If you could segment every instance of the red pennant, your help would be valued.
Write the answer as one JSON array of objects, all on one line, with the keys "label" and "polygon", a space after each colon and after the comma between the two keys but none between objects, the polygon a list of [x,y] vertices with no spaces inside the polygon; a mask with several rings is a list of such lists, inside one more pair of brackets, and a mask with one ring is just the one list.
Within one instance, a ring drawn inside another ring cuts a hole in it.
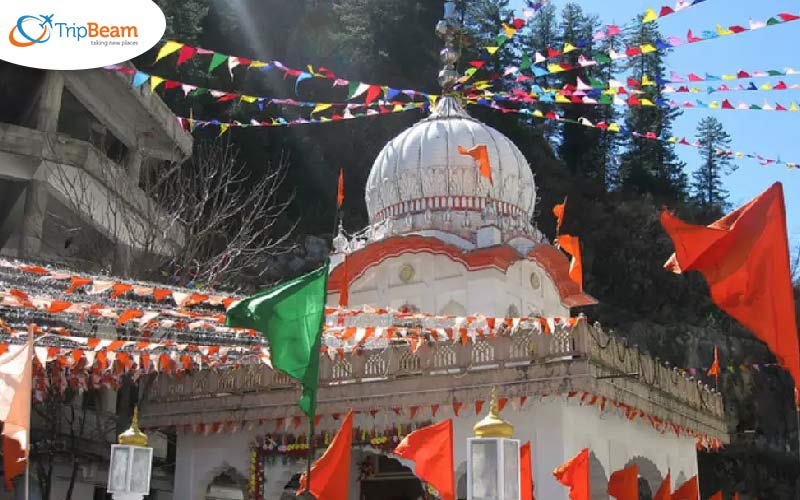
[{"label": "red pennant", "polygon": [[464,403],[458,402],[454,402],[452,405],[455,416],[459,416],[460,409],[462,408],[463,404]]},{"label": "red pennant", "polygon": [[370,85],[367,91],[366,95],[365,104],[369,104],[377,99],[382,93],[382,87],[375,85]]},{"label": "red pennant", "polygon": [[481,412],[483,407],[484,401],[476,401],[475,404],[475,411],[476,415],[479,415]]},{"label": "red pennant", "polygon": [[196,54],[197,48],[185,45],[180,49],[179,55],[176,66],[180,66],[183,64]]},{"label": "red pennant", "polygon": [[508,401],[508,398],[504,398],[499,398],[498,401],[498,412],[502,412]]},{"label": "red pennant", "polygon": [[432,414],[433,417],[435,418],[440,406],[439,404],[435,404],[431,406]]}]

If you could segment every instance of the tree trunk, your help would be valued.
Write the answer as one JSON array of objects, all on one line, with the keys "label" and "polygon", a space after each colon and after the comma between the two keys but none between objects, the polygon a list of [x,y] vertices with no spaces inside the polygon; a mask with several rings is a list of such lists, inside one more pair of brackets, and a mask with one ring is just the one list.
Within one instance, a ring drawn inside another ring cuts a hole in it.
[{"label": "tree trunk", "polygon": [[69,484],[65,496],[65,500],[72,500],[72,495],[79,467],[78,460],[73,455],[72,461],[73,461]]}]

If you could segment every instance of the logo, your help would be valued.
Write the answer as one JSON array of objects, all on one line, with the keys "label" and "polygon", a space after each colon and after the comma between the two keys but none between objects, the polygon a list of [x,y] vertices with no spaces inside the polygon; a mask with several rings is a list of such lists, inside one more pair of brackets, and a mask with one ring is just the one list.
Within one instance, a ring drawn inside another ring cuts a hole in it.
[{"label": "logo", "polygon": [[93,0],[26,0],[22,1],[5,2],[0,13],[0,29],[9,29],[7,37],[0,35],[0,59],[19,65],[50,70],[75,70],[95,68],[121,63],[132,59],[147,51],[160,41],[166,28],[166,20],[163,13],[153,0],[127,0],[123,1]]},{"label": "logo", "polygon": [[16,47],[28,47],[47,42],[50,38],[53,27],[52,22],[53,14],[37,16],[29,15],[24,15],[19,18],[9,33],[9,42]]}]

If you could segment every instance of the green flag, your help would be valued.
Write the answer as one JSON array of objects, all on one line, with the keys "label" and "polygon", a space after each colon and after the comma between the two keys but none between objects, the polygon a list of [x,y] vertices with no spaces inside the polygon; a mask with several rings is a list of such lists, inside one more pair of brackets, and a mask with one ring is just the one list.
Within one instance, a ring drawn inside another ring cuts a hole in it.
[{"label": "green flag", "polygon": [[300,381],[302,388],[302,396],[298,404],[302,411],[313,421],[316,409],[321,338],[327,289],[328,267],[327,262],[322,268],[277,286],[241,301],[228,310],[226,321],[227,326],[253,329],[262,333],[268,340],[273,367]]}]

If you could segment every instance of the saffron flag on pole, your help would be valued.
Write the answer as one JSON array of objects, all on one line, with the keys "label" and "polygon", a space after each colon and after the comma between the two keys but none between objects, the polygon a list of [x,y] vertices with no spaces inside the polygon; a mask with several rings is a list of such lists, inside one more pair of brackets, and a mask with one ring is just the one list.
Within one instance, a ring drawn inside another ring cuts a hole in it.
[{"label": "saffron flag on pole", "polygon": [[577,236],[567,235],[560,235],[557,240],[558,243],[561,249],[571,255],[572,257],[569,269],[569,276],[571,280],[579,284],[581,290],[583,290],[582,267],[582,258],[579,238]]},{"label": "saffron flag on pole", "polygon": [[455,500],[453,449],[453,433],[452,420],[448,419],[438,423],[416,430],[405,437],[392,453],[396,455],[414,462],[414,471],[415,475],[435,488],[442,500]]},{"label": "saffron flag on pole", "polygon": [[4,353],[0,355],[0,419],[3,423],[2,437],[3,441],[3,465],[6,487],[11,490],[13,478],[25,472],[30,442],[30,423],[32,384],[32,370],[33,338],[34,326],[30,325],[27,342],[23,345],[10,345]]},{"label": "saffron flag on pole", "polygon": [[619,500],[639,500],[638,473],[638,466],[634,463],[633,465],[613,473],[609,478],[607,490],[608,494]]},{"label": "saffron flag on pole", "polygon": [[569,494],[570,500],[590,500],[589,458],[589,448],[582,450],[579,454],[553,471],[554,477],[562,484],[570,488]]},{"label": "saffron flag on pole", "polygon": [[671,473],[669,469],[667,474],[659,489],[654,496],[652,500],[671,500]]},{"label": "saffron flag on pole", "polygon": [[553,209],[553,213],[556,218],[556,234],[558,235],[562,226],[565,213],[565,209],[567,201],[567,197],[565,197],[563,202],[554,206]]},{"label": "saffron flag on pole", "polygon": [[341,208],[343,204],[344,196],[344,188],[343,169],[340,170],[338,181],[337,198],[337,208]]},{"label": "saffron flag on pole", "polygon": [[531,442],[527,442],[520,447],[520,481],[521,491],[520,500],[534,500],[531,457]]},{"label": "saffron flag on pole", "polygon": [[719,383],[720,370],[718,349],[717,346],[714,346],[714,360],[712,365],[706,374],[709,376],[715,376],[716,382],[718,386]]},{"label": "saffron flag on pole", "polygon": [[306,491],[310,492],[315,498],[327,500],[347,500],[349,496],[349,490],[353,428],[353,415],[351,410],[344,419],[341,427],[322,456],[312,465],[311,484],[307,485],[306,473],[302,475],[300,481],[301,486],[297,493],[298,495]]},{"label": "saffron flag on pole", "polygon": [[321,335],[323,325],[328,273],[328,262],[320,269],[281,284],[237,303],[227,311],[226,326],[246,328],[260,331],[268,339],[272,366],[301,382],[302,395],[298,405],[312,422],[316,411]]},{"label": "saffron flag on pole", "polygon": [[776,183],[747,204],[708,226],[687,224],[666,211],[661,214],[662,225],[675,244],[675,253],[664,266],[677,273],[689,270],[696,270],[703,274],[709,285],[712,301],[766,343],[780,363],[793,376],[797,404],[800,385],[800,347],[798,341],[790,267],[785,211],[782,184]]},{"label": "saffron flag on pole", "polygon": [[693,476],[676,490],[671,496],[671,500],[699,500],[699,489],[697,476]]},{"label": "saffron flag on pole", "polygon": [[476,146],[468,150],[461,146],[458,146],[458,152],[462,155],[471,156],[479,165],[479,171],[481,175],[489,180],[490,184],[493,184],[488,152],[488,149],[486,145],[476,145]]},{"label": "saffron flag on pole", "polygon": [[723,494],[722,491],[718,491],[718,492],[711,496],[708,500],[724,500]]}]

